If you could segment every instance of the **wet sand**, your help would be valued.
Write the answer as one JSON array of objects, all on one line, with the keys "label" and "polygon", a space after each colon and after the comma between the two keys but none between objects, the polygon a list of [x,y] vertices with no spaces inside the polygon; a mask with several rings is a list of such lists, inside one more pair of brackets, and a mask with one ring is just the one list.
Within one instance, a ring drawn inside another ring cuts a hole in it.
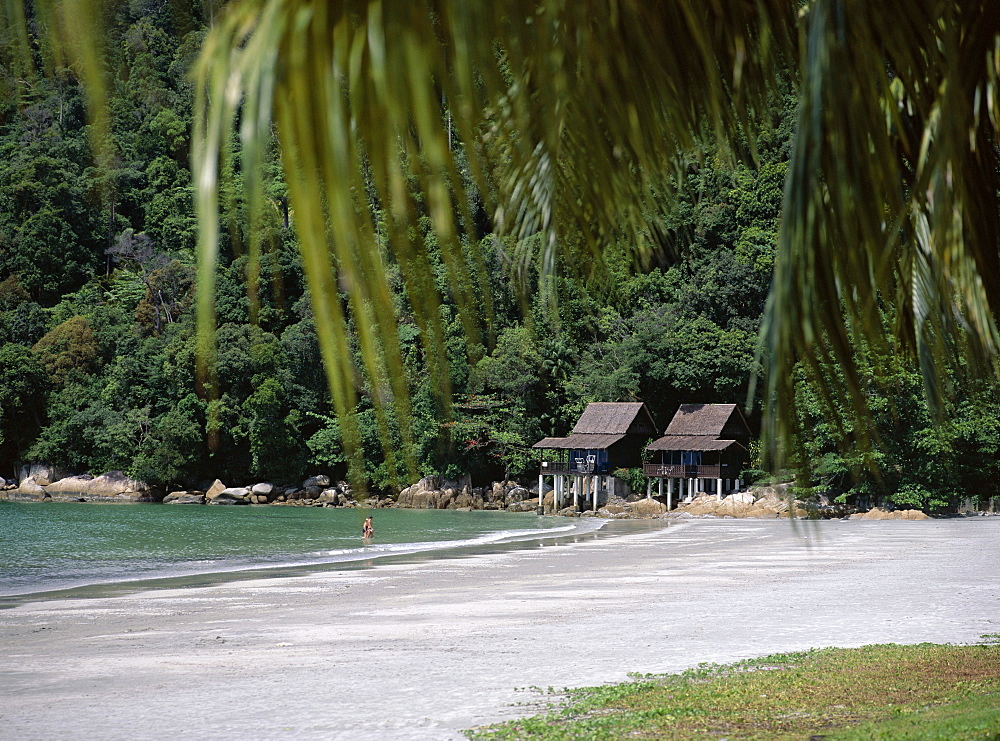
[{"label": "wet sand", "polygon": [[320,738],[459,739],[461,729],[531,713],[550,699],[525,688],[591,685],[626,679],[629,672],[673,672],[705,662],[724,662],[782,651],[888,642],[976,642],[982,634],[1000,633],[1000,517],[911,522],[872,522],[690,521],[655,529],[641,523],[611,522],[603,537],[448,558],[391,562],[360,570],[323,572],[84,598],[37,601],[0,611],[0,723],[5,738]]}]

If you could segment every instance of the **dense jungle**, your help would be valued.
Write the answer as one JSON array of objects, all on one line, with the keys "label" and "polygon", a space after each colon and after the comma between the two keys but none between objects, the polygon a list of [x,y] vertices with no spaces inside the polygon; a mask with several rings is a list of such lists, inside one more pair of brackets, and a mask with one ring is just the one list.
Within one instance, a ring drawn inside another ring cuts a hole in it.
[{"label": "dense jungle", "polygon": [[[294,481],[316,472],[346,476],[346,456],[320,352],[277,140],[272,142],[265,165],[265,218],[251,221],[240,180],[241,152],[235,137],[223,172],[220,261],[215,292],[218,354],[211,376],[198,377],[194,316],[197,224],[194,208],[191,159],[194,87],[190,73],[211,19],[206,5],[135,0],[116,4],[107,45],[110,157],[95,157],[95,135],[78,76],[36,45],[38,74],[24,74],[10,40],[0,35],[0,475],[9,476],[17,462],[45,461],[75,472],[122,470],[135,478],[169,488],[212,479]],[[754,136],[755,156],[715,146],[708,133],[674,182],[679,194],[668,218],[651,220],[647,228],[659,246],[652,258],[637,266],[627,245],[610,243],[587,264],[560,264],[548,292],[539,290],[531,259],[534,238],[500,237],[479,198],[470,199],[462,246],[481,255],[486,273],[475,289],[490,294],[491,311],[470,331],[459,310],[444,261],[435,274],[448,363],[429,356],[404,290],[397,291],[398,333],[413,410],[406,436],[371,403],[384,390],[357,364],[358,418],[367,485],[376,491],[397,488],[422,475],[471,476],[478,481],[525,476],[538,470],[530,445],[545,435],[565,435],[589,401],[645,401],[661,431],[679,403],[747,403],[753,376],[768,365],[757,341],[772,276],[784,183],[795,132],[795,70],[788,70],[787,95],[777,95]],[[905,353],[854,347],[873,426],[862,431],[803,374],[797,384],[802,434],[789,451],[787,471],[775,471],[755,453],[747,478],[796,475],[801,493],[845,501],[862,496],[929,511],[945,510],[961,499],[1000,494],[1000,401],[995,388],[953,370],[944,419],[932,418],[916,362]],[[386,271],[400,271],[383,244],[381,204],[373,197],[368,202]],[[439,250],[427,212],[411,225],[434,260]],[[756,430],[767,399],[757,392],[747,414]],[[440,367],[447,367],[448,394],[440,388]]]}]

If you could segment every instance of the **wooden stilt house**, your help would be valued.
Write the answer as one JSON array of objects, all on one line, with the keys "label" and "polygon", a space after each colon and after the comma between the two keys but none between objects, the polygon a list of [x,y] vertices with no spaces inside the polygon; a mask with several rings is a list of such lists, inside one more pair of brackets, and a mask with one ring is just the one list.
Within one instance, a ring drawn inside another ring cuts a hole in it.
[{"label": "wooden stilt house", "polygon": [[542,490],[546,476],[551,476],[554,492],[554,504],[558,510],[566,498],[572,494],[574,506],[578,506],[589,497],[596,511],[602,493],[605,498],[615,493],[615,480],[611,473],[620,468],[639,467],[642,463],[642,450],[649,441],[657,435],[656,427],[646,406],[642,402],[590,403],[577,422],[569,436],[561,438],[544,438],[532,448],[546,451],[539,475],[539,507],[542,507]]},{"label": "wooden stilt house", "polygon": [[743,414],[736,404],[684,404],[679,407],[662,437],[651,443],[646,450],[653,460],[644,464],[643,469],[647,477],[659,479],[659,495],[663,495],[664,480],[667,484],[667,508],[672,506],[675,480],[678,486],[678,499],[690,500],[700,491],[714,491],[720,499],[728,492],[741,488],[740,474],[749,461],[748,448],[751,434]]}]

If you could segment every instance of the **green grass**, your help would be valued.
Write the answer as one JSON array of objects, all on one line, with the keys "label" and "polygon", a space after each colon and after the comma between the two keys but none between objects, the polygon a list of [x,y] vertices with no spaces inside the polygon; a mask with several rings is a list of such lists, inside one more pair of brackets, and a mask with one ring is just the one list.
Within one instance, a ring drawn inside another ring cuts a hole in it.
[{"label": "green grass", "polygon": [[726,666],[704,666],[676,675],[642,677],[623,684],[567,691],[565,704],[550,713],[466,732],[472,739],[813,739],[968,739],[1000,741],[1000,645],[994,641],[974,646],[921,644],[914,646],[882,645],[853,649],[823,649],[771,656]]}]

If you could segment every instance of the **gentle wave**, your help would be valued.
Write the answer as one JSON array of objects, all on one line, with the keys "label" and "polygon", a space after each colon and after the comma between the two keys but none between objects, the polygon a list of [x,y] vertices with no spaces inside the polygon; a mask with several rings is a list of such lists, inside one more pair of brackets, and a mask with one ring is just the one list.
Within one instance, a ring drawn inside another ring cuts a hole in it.
[{"label": "gentle wave", "polygon": [[580,525],[574,524],[555,528],[528,530],[515,530],[499,531],[482,535],[475,538],[449,541],[435,541],[387,544],[371,544],[362,547],[318,552],[314,555],[337,557],[343,556],[367,558],[389,555],[402,555],[413,553],[456,548],[465,548],[496,543],[556,537],[575,532],[582,534],[598,530],[605,524],[603,520],[589,519],[580,521]]},{"label": "gentle wave", "polygon": [[596,519],[576,520],[564,526],[523,530],[500,530],[469,538],[452,540],[373,544],[357,547],[317,551],[306,554],[271,555],[265,558],[205,559],[174,563],[132,573],[111,575],[91,573],[81,578],[54,579],[44,584],[9,583],[0,585],[0,598],[9,597],[14,598],[95,587],[121,585],[170,579],[218,576],[251,572],[345,565],[388,557],[466,549],[488,545],[550,539],[576,534],[584,535],[599,530],[606,522]]}]

